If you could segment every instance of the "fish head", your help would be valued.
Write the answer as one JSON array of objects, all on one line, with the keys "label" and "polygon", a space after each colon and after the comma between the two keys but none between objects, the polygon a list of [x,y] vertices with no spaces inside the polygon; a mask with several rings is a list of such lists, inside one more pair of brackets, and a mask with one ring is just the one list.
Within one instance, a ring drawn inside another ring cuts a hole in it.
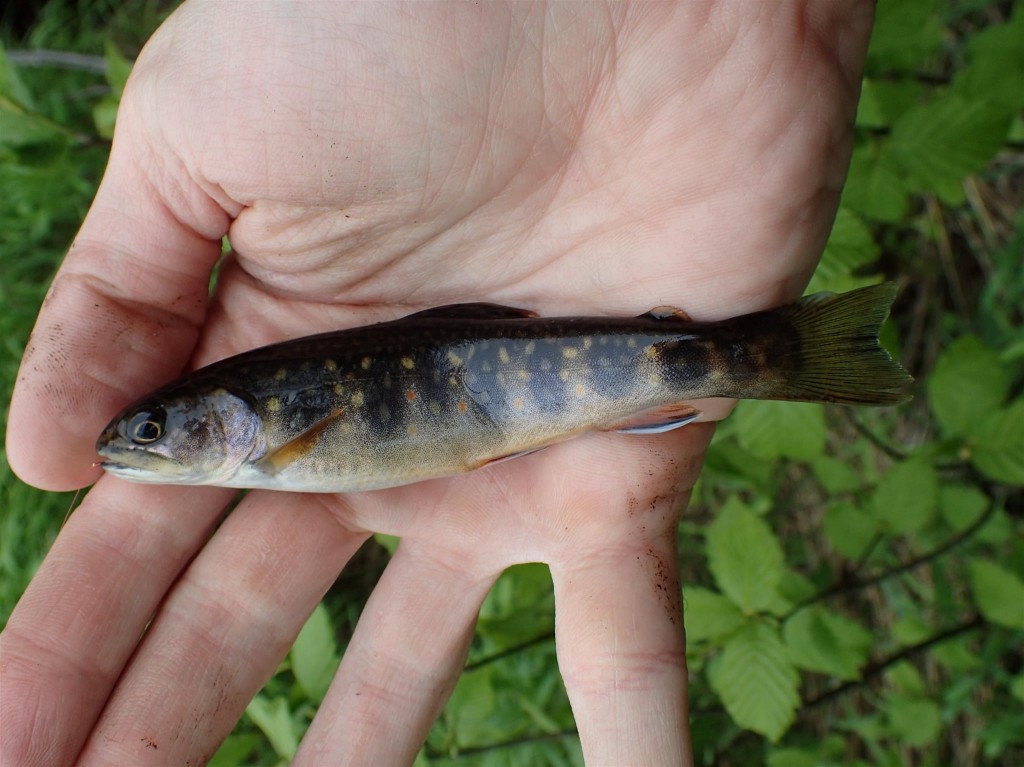
[{"label": "fish head", "polygon": [[262,421],[254,408],[245,397],[216,384],[197,385],[193,382],[169,386],[133,404],[116,416],[104,430],[97,441],[96,451],[106,459],[100,464],[108,473],[136,482],[178,484],[220,484],[228,482],[242,464],[259,449],[263,439]]}]

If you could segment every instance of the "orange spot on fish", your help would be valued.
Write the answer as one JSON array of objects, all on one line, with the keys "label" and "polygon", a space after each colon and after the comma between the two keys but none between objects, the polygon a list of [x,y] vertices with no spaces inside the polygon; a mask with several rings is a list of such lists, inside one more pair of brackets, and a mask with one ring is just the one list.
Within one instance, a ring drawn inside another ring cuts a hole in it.
[{"label": "orange spot on fish", "polygon": [[407,390],[405,395],[407,400],[411,402],[415,400],[417,396],[415,390],[410,389]]},{"label": "orange spot on fish", "polygon": [[522,398],[517,397],[513,399],[513,404],[516,409],[523,409],[524,405]]},{"label": "orange spot on fish", "polygon": [[467,412],[468,406],[467,401],[461,398],[458,402],[457,407],[460,413],[464,413]]}]

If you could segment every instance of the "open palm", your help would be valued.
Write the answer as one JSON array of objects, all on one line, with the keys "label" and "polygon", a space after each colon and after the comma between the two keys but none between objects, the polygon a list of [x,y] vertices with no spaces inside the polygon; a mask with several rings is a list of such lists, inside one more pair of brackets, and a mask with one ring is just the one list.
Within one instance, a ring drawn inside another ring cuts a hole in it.
[{"label": "open palm", "polygon": [[[489,300],[552,314],[638,314],[659,303],[681,306],[697,319],[721,318],[767,307],[800,294],[827,236],[843,179],[872,2],[562,4],[189,3],[163,26],[139,59],[124,98],[107,176],[40,315],[16,388],[7,441],[11,464],[27,482],[62,489],[95,481],[93,441],[107,420],[129,401],[191,366],[272,341],[387,319],[446,302]],[[589,764],[677,764],[688,762],[684,652],[675,559],[675,524],[697,474],[712,427],[701,424],[657,437],[596,434],[468,475],[371,493],[320,496],[255,491],[212,533],[231,493],[220,489],[138,486],[102,477],[56,542],[2,637],[4,764],[110,763],[197,764],[208,758],[282,657],[313,607],[370,531],[398,534],[403,540],[366,608],[340,671],[294,763],[409,764],[460,672],[480,603],[503,568],[520,561],[548,562],[556,587],[558,654]],[[215,299],[207,300],[209,277],[227,233],[235,253],[220,270]],[[711,420],[727,411],[727,402],[703,405]]]}]

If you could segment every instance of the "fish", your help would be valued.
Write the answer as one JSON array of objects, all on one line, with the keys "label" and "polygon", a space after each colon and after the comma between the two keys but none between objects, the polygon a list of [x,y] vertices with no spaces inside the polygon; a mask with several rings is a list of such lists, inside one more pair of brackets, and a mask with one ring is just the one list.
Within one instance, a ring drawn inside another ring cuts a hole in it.
[{"label": "fish", "polygon": [[891,405],[907,401],[912,378],[879,344],[878,333],[896,295],[895,284],[885,283],[840,294],[816,294],[782,307],[714,322],[694,322],[678,308],[658,307],[637,317],[542,317],[528,310],[487,303],[458,304],[425,310],[397,320],[294,339],[238,354],[184,375],[123,409],[102,432],[96,446],[106,472],[130,481],[328,493],[379,489],[459,474],[530,453],[594,430],[656,435],[700,419],[699,400],[712,397],[842,403],[850,405]]}]

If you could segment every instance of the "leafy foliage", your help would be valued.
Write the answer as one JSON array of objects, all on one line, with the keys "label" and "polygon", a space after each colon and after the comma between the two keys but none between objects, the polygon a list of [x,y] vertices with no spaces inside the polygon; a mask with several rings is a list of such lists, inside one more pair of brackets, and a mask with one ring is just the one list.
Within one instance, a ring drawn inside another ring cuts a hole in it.
[{"label": "leafy foliage", "polygon": [[[1024,163],[1020,150],[1024,142],[1024,6],[975,0],[889,0],[879,4],[857,119],[856,147],[833,232],[809,289],[839,291],[893,277],[905,288],[882,338],[921,381],[912,405],[869,414],[807,405],[746,402],[719,429],[679,537],[696,763],[780,767],[882,764],[1012,765],[1024,761],[1024,287]],[[50,0],[26,36],[3,27],[6,50],[46,48],[88,54],[93,67],[22,67],[0,49],[0,336],[0,394],[7,400],[33,319],[54,270],[96,190],[130,60],[164,13],[159,2],[115,3],[111,0]],[[582,758],[553,646],[553,595],[546,567],[515,567],[501,578],[483,606],[466,671],[416,760],[416,765],[580,765]],[[364,549],[310,618],[288,657],[213,759],[215,767],[286,764],[323,699],[365,599],[395,542],[382,538]],[[52,540],[71,498],[26,488],[0,460],[0,623],[7,617]]]}]

